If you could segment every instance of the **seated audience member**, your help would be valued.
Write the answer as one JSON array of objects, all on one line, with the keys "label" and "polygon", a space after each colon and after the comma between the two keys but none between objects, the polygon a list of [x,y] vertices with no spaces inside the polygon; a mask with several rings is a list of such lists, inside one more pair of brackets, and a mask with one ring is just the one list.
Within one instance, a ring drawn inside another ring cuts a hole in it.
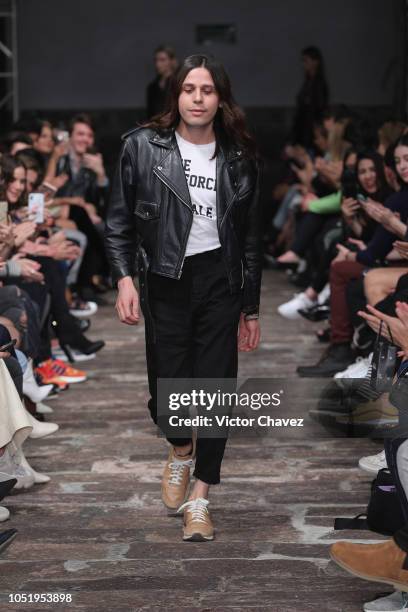
[{"label": "seated audience member", "polygon": [[[330,275],[330,297],[331,331],[330,345],[328,351],[316,366],[298,366],[298,372],[301,376],[324,377],[329,377],[342,370],[353,362],[355,355],[351,345],[353,334],[350,313],[348,309],[346,292],[349,282],[353,279],[360,278],[365,271],[373,267],[379,262],[384,262],[391,253],[397,236],[380,224],[367,246],[362,242],[355,242],[357,250],[353,250],[341,244],[338,245],[338,254],[331,264]],[[408,136],[403,136],[397,142],[394,149],[394,157],[395,167],[401,186],[401,190],[387,199],[384,206],[397,215],[403,223],[407,223],[408,213]],[[367,215],[375,218],[377,209],[371,201],[365,202],[361,200],[361,207]]]},{"label": "seated audience member", "polygon": [[[334,208],[330,202],[332,213],[318,212],[318,206],[325,206],[328,199],[323,198],[324,202],[311,201],[307,212],[301,222],[298,235],[292,251],[299,257],[309,251],[312,251],[312,282],[307,289],[279,307],[278,311],[282,316],[292,319],[301,318],[301,310],[314,307],[318,301],[318,296],[328,281],[331,260],[335,259],[338,243],[347,244],[354,247],[358,244],[368,243],[373,236],[377,223],[362,207],[360,202],[369,198],[371,201],[384,202],[391,192],[385,177],[382,158],[377,153],[369,151],[362,152],[357,155],[352,151],[345,157],[345,170],[343,174],[343,190],[338,195],[338,213],[334,212]],[[348,174],[351,170],[353,174],[352,185],[348,184]]]}]

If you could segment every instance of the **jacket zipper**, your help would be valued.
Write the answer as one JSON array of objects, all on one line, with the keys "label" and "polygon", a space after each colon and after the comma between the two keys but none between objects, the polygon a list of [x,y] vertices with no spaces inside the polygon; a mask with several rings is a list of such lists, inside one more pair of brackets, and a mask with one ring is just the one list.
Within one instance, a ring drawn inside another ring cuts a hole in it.
[{"label": "jacket zipper", "polygon": [[220,224],[220,228],[221,228],[235,200],[237,196],[237,192],[235,192],[233,197],[228,207],[225,212]]},{"label": "jacket zipper", "polygon": [[[193,216],[191,213],[191,216],[189,224],[188,231],[186,235],[188,237],[184,241],[182,251],[182,260],[180,268],[176,278],[180,279],[182,274],[183,266],[185,258],[185,253],[189,234],[192,224],[193,220]],[[165,179],[157,173],[154,168],[153,172],[167,187],[188,209],[192,213],[192,211],[190,207],[180,195],[175,192],[175,191],[168,183]]]},{"label": "jacket zipper", "polygon": [[241,271],[242,279],[241,290],[244,286],[244,271],[243,262],[241,258]]}]

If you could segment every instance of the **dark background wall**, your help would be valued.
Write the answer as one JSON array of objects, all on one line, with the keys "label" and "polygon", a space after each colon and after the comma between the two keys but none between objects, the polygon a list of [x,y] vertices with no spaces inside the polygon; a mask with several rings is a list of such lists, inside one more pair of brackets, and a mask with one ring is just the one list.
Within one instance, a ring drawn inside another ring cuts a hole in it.
[{"label": "dark background wall", "polygon": [[[344,103],[375,120],[401,114],[401,102],[404,98],[404,60],[406,0],[343,0],[339,2],[324,0],[209,0],[194,3],[188,0],[18,0],[18,37],[20,106],[23,115],[37,115],[62,123],[78,110],[91,113],[96,126],[99,146],[105,157],[109,170],[113,169],[122,133],[144,118],[145,87],[154,76],[152,50],[160,43],[172,44],[180,58],[197,51],[215,53],[225,64],[231,77],[236,98],[246,111],[249,122],[264,156],[275,167],[282,145],[290,130],[296,93],[302,81],[300,50],[310,44],[320,46],[325,58],[332,103]],[[237,34],[236,44],[219,43],[200,45],[196,43],[195,26],[201,24],[235,24]]]},{"label": "dark background wall", "polygon": [[[292,0],[209,0],[199,3],[183,0],[18,0],[18,18],[20,103],[22,109],[129,109],[143,107],[145,87],[152,75],[152,50],[159,43],[165,42],[174,46],[180,58],[195,51],[211,51],[223,60],[230,73],[238,101],[246,107],[286,107],[292,105],[301,77],[299,50],[306,45],[317,44],[324,52],[333,101],[356,105],[382,106],[393,103],[396,64],[399,42],[396,33],[401,15],[398,11],[399,0],[345,0],[341,2]],[[219,43],[209,46],[197,45],[195,41],[195,24],[234,23],[237,28],[237,43],[233,45]]]}]

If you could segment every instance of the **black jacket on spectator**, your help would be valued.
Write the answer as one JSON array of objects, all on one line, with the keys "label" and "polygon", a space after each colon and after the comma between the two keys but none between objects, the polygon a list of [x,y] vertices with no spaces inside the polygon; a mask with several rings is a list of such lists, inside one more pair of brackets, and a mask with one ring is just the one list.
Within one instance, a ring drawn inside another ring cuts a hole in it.
[{"label": "black jacket on spectator", "polygon": [[82,166],[74,177],[70,162],[69,154],[60,157],[57,166],[57,175],[65,173],[70,177],[63,187],[58,190],[57,197],[83,197],[86,202],[91,203],[99,208],[105,189],[98,186],[96,174],[91,170]]}]

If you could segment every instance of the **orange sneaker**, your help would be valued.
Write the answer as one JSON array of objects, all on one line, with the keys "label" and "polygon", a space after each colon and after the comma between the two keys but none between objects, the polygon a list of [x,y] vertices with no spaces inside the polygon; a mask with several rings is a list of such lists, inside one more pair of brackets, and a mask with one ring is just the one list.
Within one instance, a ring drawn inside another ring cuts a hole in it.
[{"label": "orange sneaker", "polygon": [[52,384],[57,386],[60,390],[64,390],[68,388],[69,384],[55,373],[50,367],[48,361],[42,363],[35,368],[35,372],[42,384]]},{"label": "orange sneaker", "polygon": [[50,363],[50,369],[59,377],[63,380],[68,383],[77,383],[85,381],[88,378],[85,372],[74,368],[65,362],[61,360],[57,359],[51,359],[47,361]]}]

